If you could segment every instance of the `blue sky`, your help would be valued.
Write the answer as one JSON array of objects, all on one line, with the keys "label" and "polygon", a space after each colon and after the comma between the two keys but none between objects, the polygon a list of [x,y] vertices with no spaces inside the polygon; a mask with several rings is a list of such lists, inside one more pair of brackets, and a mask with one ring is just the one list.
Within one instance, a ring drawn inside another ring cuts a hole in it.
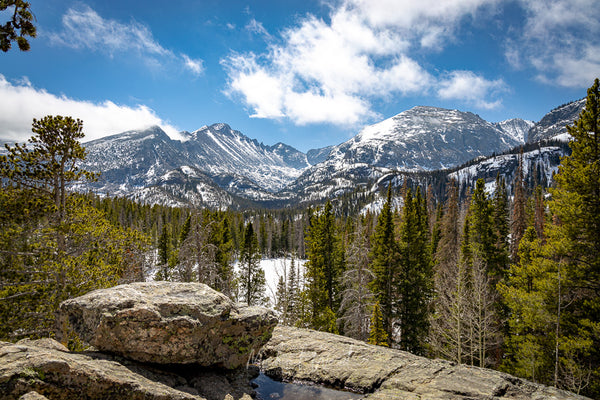
[{"label": "blue sky", "polygon": [[[30,135],[31,118],[52,114],[70,115],[83,119],[84,129],[90,139],[159,123],[174,138],[179,130],[191,130],[222,121],[267,145],[282,141],[303,151],[346,141],[363,127],[418,105],[430,105],[473,112],[492,122],[517,117],[537,121],[552,108],[583,96],[595,77],[600,76],[600,20],[597,0],[269,0],[249,1],[227,0],[178,1],[130,0],[31,0],[39,35],[30,41],[31,51],[23,53],[15,48],[0,56],[0,138],[24,140]],[[0,18],[7,20],[7,11]]]}]

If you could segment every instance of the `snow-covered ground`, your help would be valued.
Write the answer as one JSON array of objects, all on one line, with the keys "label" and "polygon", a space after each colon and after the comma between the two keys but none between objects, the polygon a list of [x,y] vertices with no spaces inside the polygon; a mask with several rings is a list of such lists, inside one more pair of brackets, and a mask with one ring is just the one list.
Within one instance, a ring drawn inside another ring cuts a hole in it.
[{"label": "snow-covered ground", "polygon": [[[276,300],[276,294],[278,282],[280,277],[283,276],[287,283],[287,278],[291,265],[291,258],[263,258],[260,263],[260,267],[264,270],[266,282],[266,294],[270,301],[270,307],[274,307]],[[298,259],[294,259],[294,264],[296,268],[300,267],[301,276],[300,279],[304,276],[304,265],[307,260]],[[237,261],[234,265],[235,270],[239,272],[238,264]]]}]

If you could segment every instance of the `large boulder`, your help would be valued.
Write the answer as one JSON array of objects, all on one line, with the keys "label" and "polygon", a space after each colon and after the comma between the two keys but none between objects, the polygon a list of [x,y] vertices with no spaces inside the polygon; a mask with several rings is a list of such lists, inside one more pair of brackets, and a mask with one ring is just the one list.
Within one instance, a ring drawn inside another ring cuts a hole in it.
[{"label": "large boulder", "polygon": [[264,346],[260,354],[262,368],[266,375],[282,380],[303,380],[356,391],[368,394],[366,398],[375,400],[460,399],[468,400],[500,399],[527,400],[531,399],[582,400],[586,398],[571,393],[532,383],[498,371],[455,364],[447,361],[426,359],[403,351],[370,345],[360,341],[332,334],[297,328],[279,326],[274,330],[272,339]]},{"label": "large boulder", "polygon": [[251,355],[259,350],[268,340],[277,321],[274,312],[262,307],[252,307],[234,302],[224,295],[201,283],[142,282],[93,291],[83,296],[63,302],[59,307],[57,337],[64,342],[71,331],[77,333],[82,340],[90,344],[100,351],[116,354],[137,361],[164,364],[194,364],[232,369],[246,365]]},{"label": "large boulder", "polygon": [[70,353],[59,343],[50,339],[35,341],[23,341],[16,344],[0,342],[0,400],[33,399],[42,399],[46,398],[72,400],[104,399],[203,400],[200,396],[190,394],[149,379],[114,361],[95,357],[89,354]]}]

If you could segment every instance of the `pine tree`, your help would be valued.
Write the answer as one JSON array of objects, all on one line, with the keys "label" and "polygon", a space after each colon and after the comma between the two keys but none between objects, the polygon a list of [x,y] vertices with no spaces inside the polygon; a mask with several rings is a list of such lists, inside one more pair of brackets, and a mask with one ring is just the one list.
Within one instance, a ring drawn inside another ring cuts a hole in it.
[{"label": "pine tree", "polygon": [[289,269],[287,286],[286,290],[287,296],[287,309],[285,313],[286,317],[283,322],[284,324],[294,326],[300,318],[300,314],[298,310],[300,301],[299,297],[300,295],[299,270],[296,269],[296,264],[293,256],[292,256]]},{"label": "pine tree", "polygon": [[508,340],[506,344],[506,356],[503,367],[509,372],[536,382],[549,383],[553,381],[554,363],[554,357],[553,352],[556,339],[553,335],[557,321],[556,302],[557,285],[555,267],[542,257],[542,242],[538,239],[536,231],[533,227],[529,227],[522,238],[519,248],[519,263],[511,265],[506,283],[502,282],[498,283],[498,289],[510,311]]},{"label": "pine tree", "polygon": [[84,178],[93,178],[93,174],[79,168],[80,163],[85,157],[85,150],[78,140],[83,137],[82,122],[71,118],[47,116],[40,120],[34,120],[30,145],[7,146],[7,155],[0,156],[0,270],[0,337],[14,339],[25,336],[48,336],[54,329],[54,314],[61,302],[94,289],[111,286],[119,282],[141,279],[145,268],[143,257],[147,242],[142,235],[112,225],[99,210],[92,207],[84,196],[68,193],[68,185]]},{"label": "pine tree", "polygon": [[600,82],[598,78],[588,90],[585,108],[574,125],[566,127],[573,140],[569,144],[573,154],[562,159],[558,172],[555,176],[556,188],[551,190],[552,198],[549,205],[555,223],[548,225],[547,256],[557,264],[562,283],[560,289],[574,294],[573,301],[564,305],[564,309],[560,317],[560,334],[564,339],[556,347],[555,384],[596,397],[600,395],[600,192]]},{"label": "pine tree", "polygon": [[510,229],[511,233],[511,240],[510,247],[511,259],[513,263],[518,263],[518,250],[519,244],[527,226],[527,218],[525,210],[526,201],[523,171],[523,153],[521,149],[518,167],[513,186],[514,195]]},{"label": "pine tree", "polygon": [[396,298],[395,285],[395,279],[398,273],[399,267],[399,251],[394,232],[393,213],[391,203],[392,198],[391,193],[391,185],[388,188],[386,201],[377,219],[377,224],[371,242],[372,247],[371,252],[372,265],[371,269],[375,275],[375,279],[372,281],[371,288],[376,297],[377,301],[380,305],[383,322],[383,326],[389,340],[391,339],[394,319],[394,312],[393,304]]},{"label": "pine tree", "polygon": [[498,312],[500,308],[496,285],[505,273],[505,265],[501,262],[500,251],[496,246],[498,241],[493,219],[494,211],[492,203],[486,194],[484,181],[479,178],[472,196],[464,226],[461,248],[461,262],[468,277],[467,291],[471,294],[471,300],[466,307],[467,340],[469,344],[468,362],[482,367],[492,365],[489,355],[493,353],[498,354],[500,349],[502,324]]},{"label": "pine tree", "polygon": [[425,340],[429,327],[429,321],[430,303],[432,295],[433,281],[431,262],[427,208],[419,188],[417,188],[416,195],[413,200],[411,189],[408,190],[405,198],[403,212],[403,220],[400,230],[400,266],[395,287],[398,298],[396,304],[400,337],[399,343],[400,348],[418,354],[424,353],[425,347]]},{"label": "pine tree", "polygon": [[340,298],[339,280],[341,273],[342,262],[341,258],[332,205],[328,200],[321,213],[312,216],[307,238],[308,246],[307,253],[308,261],[306,265],[307,293],[312,309],[310,325],[316,329],[329,331],[335,324],[336,316],[334,310],[339,310]]},{"label": "pine tree", "polygon": [[495,246],[497,251],[496,258],[497,267],[499,275],[499,279],[503,278],[509,263],[509,245],[508,241],[509,237],[509,204],[507,191],[505,181],[498,173],[496,179],[496,183],[492,201],[493,211],[493,222],[496,238],[496,242]]},{"label": "pine tree", "polygon": [[382,346],[389,347],[389,340],[386,332],[383,325],[383,318],[380,307],[378,302],[374,304],[371,320],[371,325],[369,337],[367,343]]},{"label": "pine tree", "polygon": [[246,225],[240,257],[240,288],[243,299],[248,305],[264,305],[267,301],[265,294],[265,284],[266,286],[264,271],[260,266],[260,262],[261,256],[257,238],[254,232],[252,223],[251,222]]}]

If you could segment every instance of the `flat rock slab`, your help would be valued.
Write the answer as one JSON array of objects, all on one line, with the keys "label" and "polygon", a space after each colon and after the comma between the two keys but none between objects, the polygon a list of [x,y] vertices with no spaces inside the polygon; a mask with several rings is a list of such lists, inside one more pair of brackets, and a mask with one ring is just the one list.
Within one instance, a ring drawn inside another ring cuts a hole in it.
[{"label": "flat rock slab", "polygon": [[260,354],[262,370],[271,377],[286,380],[302,380],[367,393],[366,399],[379,400],[407,400],[474,399],[555,400],[583,400],[587,398],[564,391],[529,382],[498,371],[456,364],[441,360],[432,360],[406,352],[367,344],[360,341],[332,334],[297,328],[278,326],[274,330],[272,339],[264,346]]},{"label": "flat rock slab", "polygon": [[15,344],[0,342],[0,400],[33,399],[98,400],[104,399],[161,400],[203,400],[203,398],[174,389],[168,386],[148,379],[113,361],[96,359],[88,355],[68,352],[61,344],[50,339],[37,341],[26,341]]},{"label": "flat rock slab", "polygon": [[262,307],[252,307],[231,301],[228,297],[201,283],[142,282],[93,291],[83,296],[63,302],[59,308],[57,338],[64,340],[69,328],[77,333],[81,339],[101,351],[116,354],[136,361],[163,364],[194,364],[232,369],[246,365],[251,354],[257,352],[270,337],[277,320],[274,312]]}]

